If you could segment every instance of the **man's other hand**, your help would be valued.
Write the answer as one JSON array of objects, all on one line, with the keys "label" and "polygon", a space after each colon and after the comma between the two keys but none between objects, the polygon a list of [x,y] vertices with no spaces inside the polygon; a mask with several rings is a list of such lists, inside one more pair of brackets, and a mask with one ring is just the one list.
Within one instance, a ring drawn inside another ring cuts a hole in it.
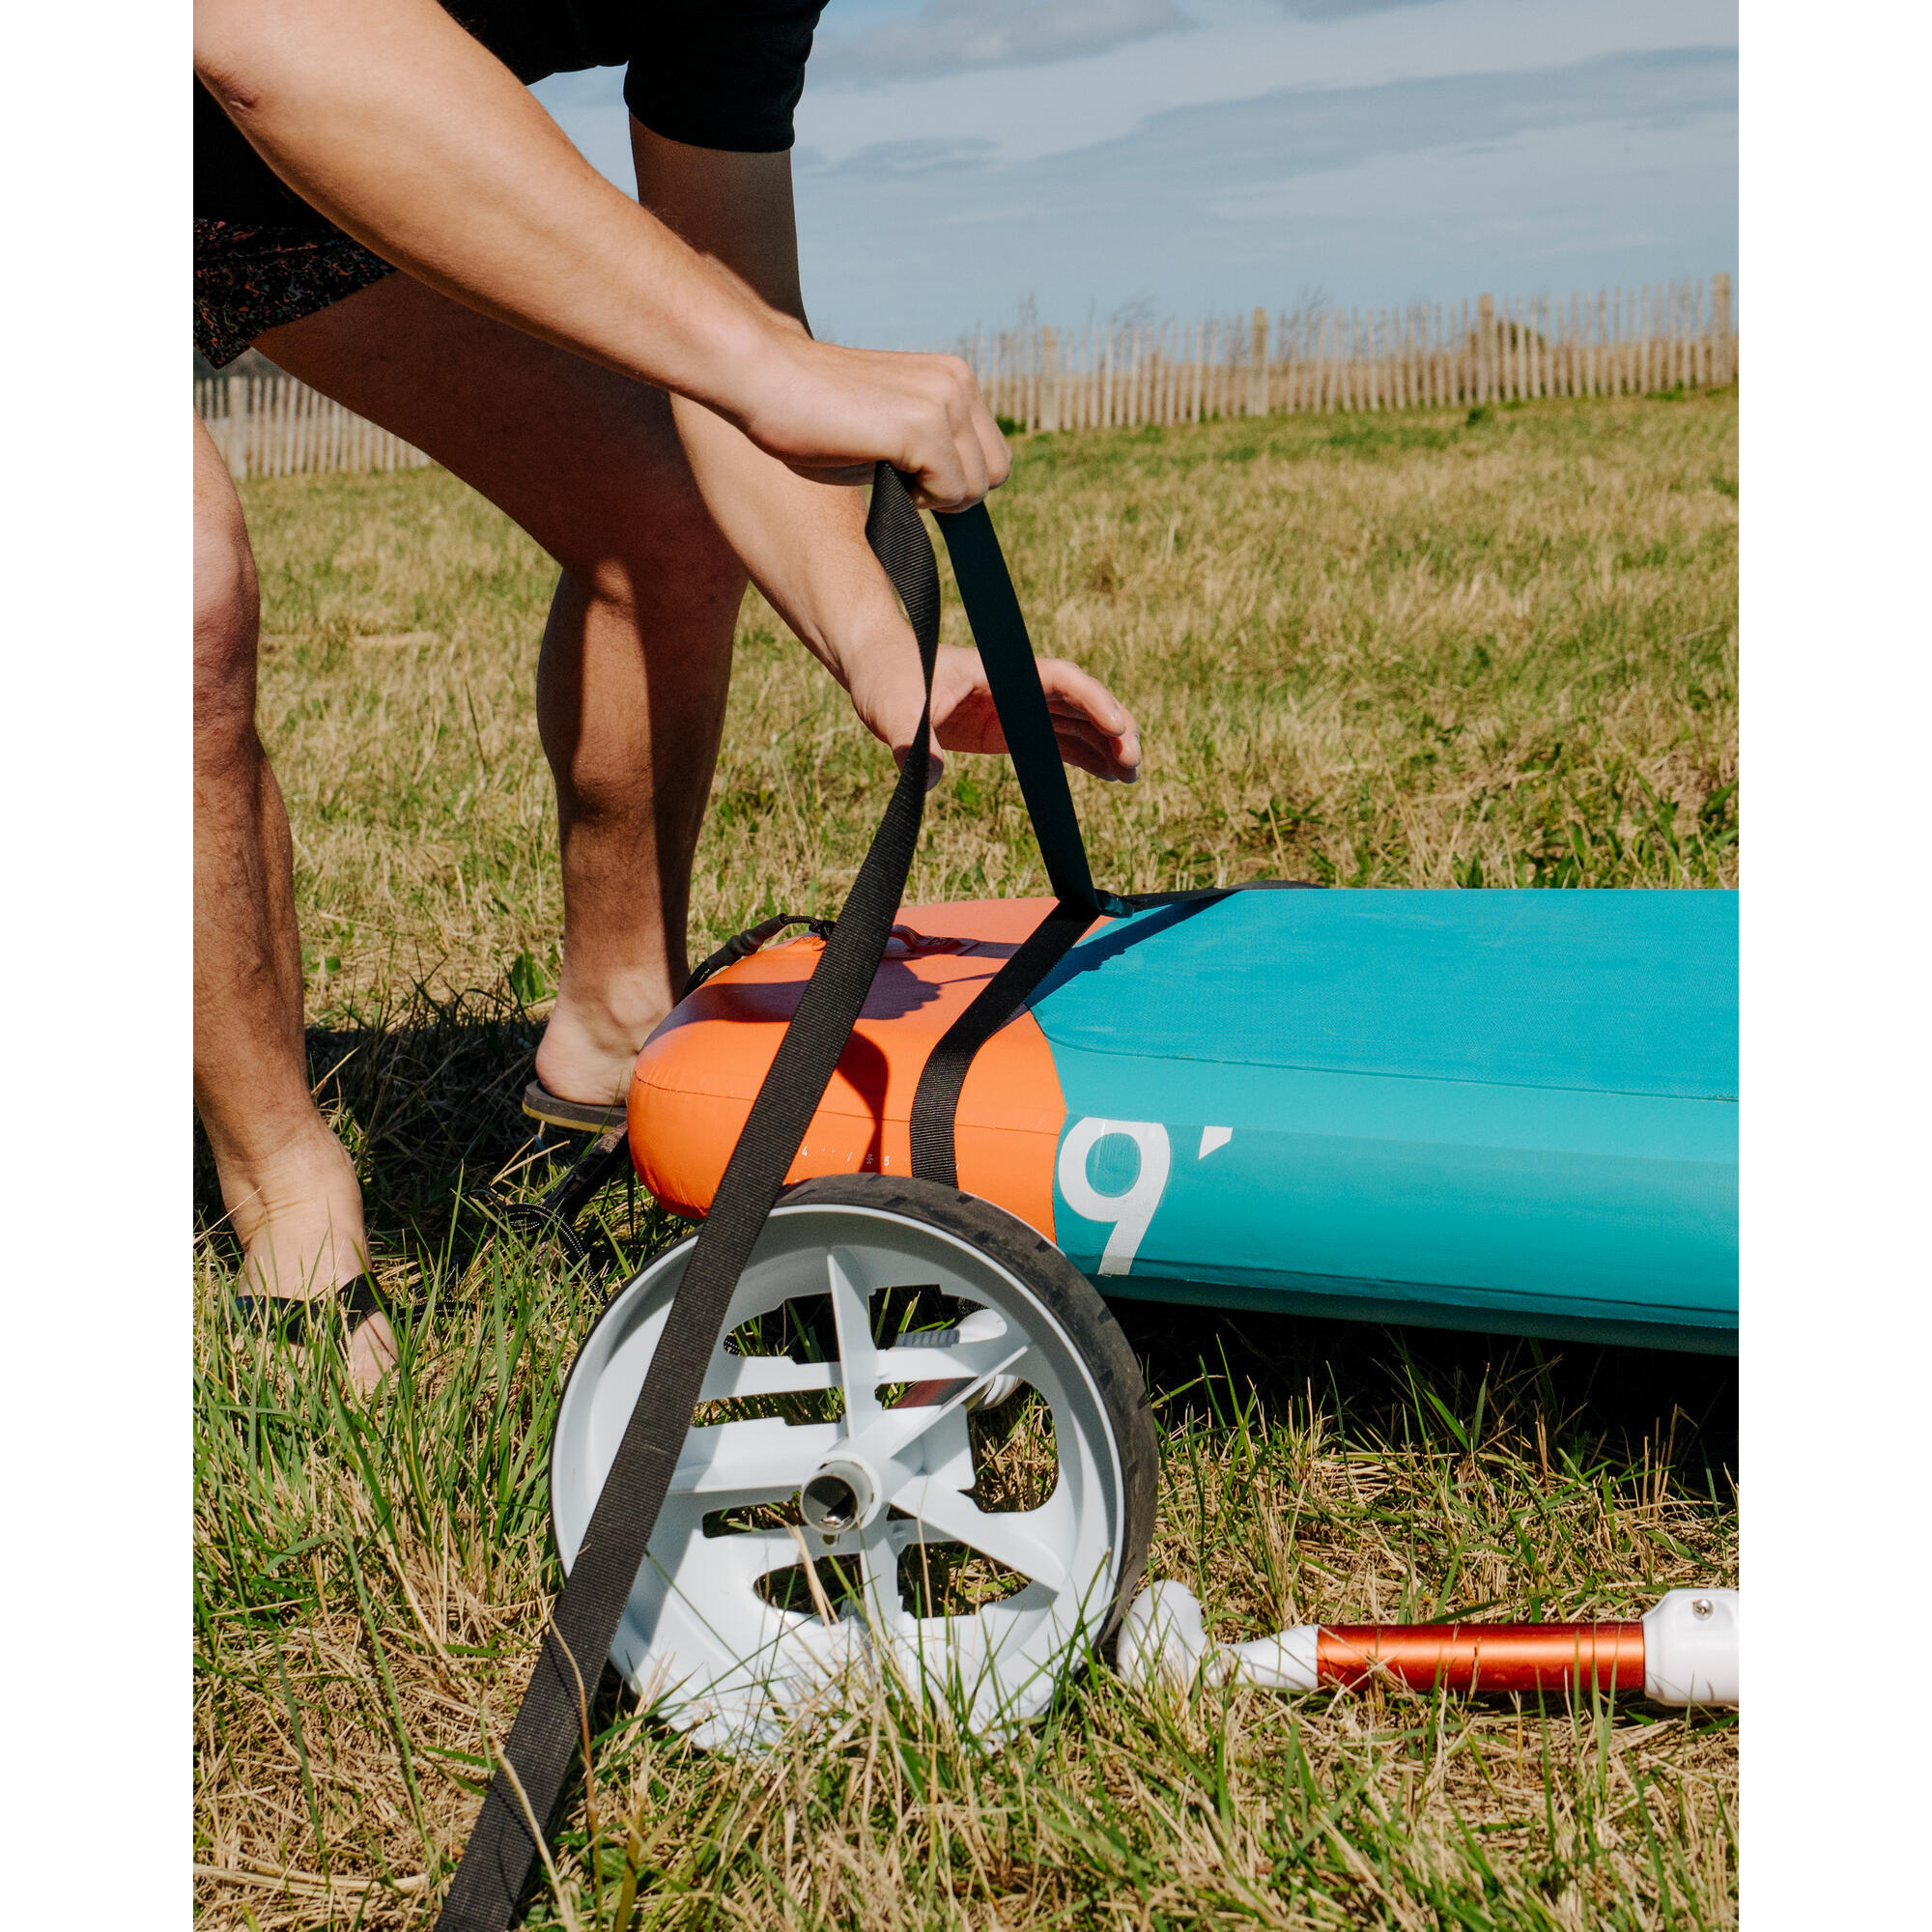
[{"label": "man's other hand", "polygon": [[[1130,783],[1138,779],[1142,759],[1138,727],[1130,713],[1100,681],[1067,661],[1046,658],[1036,661],[1062,755],[1066,762],[1100,779]],[[933,783],[945,769],[939,751],[1000,754],[1008,748],[978,649],[941,647],[937,657],[932,696]],[[916,655],[910,648],[865,651],[840,667],[858,716],[903,762],[918,722],[921,696]]]}]

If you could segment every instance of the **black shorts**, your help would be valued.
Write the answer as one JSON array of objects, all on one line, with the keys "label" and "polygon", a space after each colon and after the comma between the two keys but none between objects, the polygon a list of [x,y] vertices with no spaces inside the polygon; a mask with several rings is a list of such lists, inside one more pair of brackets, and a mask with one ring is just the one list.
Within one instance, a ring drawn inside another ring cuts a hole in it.
[{"label": "black shorts", "polygon": [[[565,8],[551,0],[443,0],[445,10],[527,84],[558,71],[625,64],[624,97],[633,116],[654,132],[690,145],[741,153],[781,153],[792,146],[792,122],[822,0],[579,0]],[[394,271],[394,268],[326,219],[278,180],[197,80],[195,88],[195,347],[215,367],[233,360],[264,330],[316,312]]]}]

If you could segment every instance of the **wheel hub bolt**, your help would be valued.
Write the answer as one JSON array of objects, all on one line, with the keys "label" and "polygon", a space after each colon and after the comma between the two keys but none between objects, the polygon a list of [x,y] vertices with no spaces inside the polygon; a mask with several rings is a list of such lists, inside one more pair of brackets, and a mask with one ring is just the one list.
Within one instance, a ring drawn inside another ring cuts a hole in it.
[{"label": "wheel hub bolt", "polygon": [[839,1476],[823,1474],[814,1478],[804,1490],[802,1508],[807,1520],[824,1533],[838,1533],[855,1526],[858,1515],[858,1499],[851,1486]]},{"label": "wheel hub bolt", "polygon": [[837,1455],[823,1463],[800,1492],[800,1511],[807,1524],[828,1541],[849,1531],[866,1527],[879,1512],[879,1482],[870,1467],[858,1456]]}]

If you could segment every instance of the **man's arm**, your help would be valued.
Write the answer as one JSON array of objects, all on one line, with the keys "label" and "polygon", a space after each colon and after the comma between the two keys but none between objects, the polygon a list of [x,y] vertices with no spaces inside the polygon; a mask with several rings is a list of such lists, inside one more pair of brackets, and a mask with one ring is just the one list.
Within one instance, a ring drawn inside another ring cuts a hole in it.
[{"label": "man's arm", "polygon": [[810,469],[887,460],[920,478],[920,497],[938,507],[964,507],[1006,477],[1008,453],[966,367],[955,358],[851,351],[820,344],[594,172],[516,76],[431,0],[196,0],[195,72],[270,166],[310,204],[389,261],[455,299],[620,372],[703,402],[767,452]]},{"label": "man's arm", "polygon": [[[674,395],[671,406],[696,480],[716,522],[769,601],[847,691],[867,726],[902,756],[919,719],[921,691],[916,645],[889,581],[865,541],[865,498],[861,489],[830,478],[810,478],[760,451],[731,424],[697,402]],[[640,201],[685,241],[804,327],[788,155],[736,154],[697,148],[662,137],[632,120],[632,136]],[[1140,747],[1132,719],[1098,682],[1065,661],[1042,660],[1040,668],[1065,756],[1096,776],[1127,780],[1137,773]],[[944,649],[934,677],[934,736],[940,746],[970,753],[1005,750],[977,651]]]}]

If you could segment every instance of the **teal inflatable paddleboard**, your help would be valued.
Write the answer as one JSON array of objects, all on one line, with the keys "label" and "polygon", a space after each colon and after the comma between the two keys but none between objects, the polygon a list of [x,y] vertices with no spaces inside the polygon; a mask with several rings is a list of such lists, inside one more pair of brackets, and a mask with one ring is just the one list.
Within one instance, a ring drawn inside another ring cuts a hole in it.
[{"label": "teal inflatable paddleboard", "polygon": [[1031,1003],[1060,1081],[1067,1111],[1055,1164],[1055,1237],[1072,1260],[1111,1292],[1731,1350],[1737,1329],[1737,899],[1728,891],[1241,892],[1208,903],[1156,909],[1108,925],[1077,946]]}]

